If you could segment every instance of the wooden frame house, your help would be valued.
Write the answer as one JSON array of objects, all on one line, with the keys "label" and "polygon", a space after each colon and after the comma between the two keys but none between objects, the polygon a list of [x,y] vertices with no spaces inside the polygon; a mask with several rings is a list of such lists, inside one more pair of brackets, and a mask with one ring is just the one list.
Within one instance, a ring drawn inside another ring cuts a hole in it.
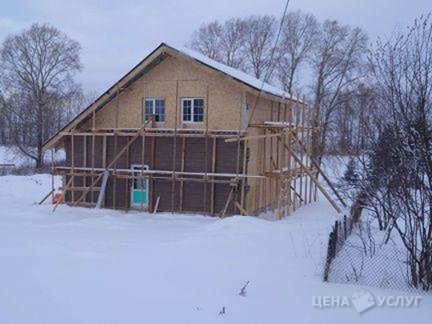
[{"label": "wooden frame house", "polygon": [[103,207],[116,209],[199,213],[222,216],[236,214],[256,215],[264,211],[272,210],[282,217],[299,207],[317,199],[317,190],[321,190],[335,208],[340,210],[316,179],[320,170],[309,154],[312,134],[316,130],[307,124],[310,106],[307,102],[237,70],[214,61],[188,49],[179,49],[163,43],[60,131],[44,144],[44,150],[64,148],[66,152],[66,166],[52,166],[52,173],[63,177],[61,201],[73,206]]}]

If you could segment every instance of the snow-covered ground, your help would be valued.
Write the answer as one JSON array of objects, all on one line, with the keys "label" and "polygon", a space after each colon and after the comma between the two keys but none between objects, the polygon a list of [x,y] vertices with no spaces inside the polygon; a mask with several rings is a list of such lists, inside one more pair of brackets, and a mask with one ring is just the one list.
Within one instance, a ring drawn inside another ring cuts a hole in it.
[{"label": "snow-covered ground", "polygon": [[[377,307],[359,315],[352,307],[320,309],[312,306],[313,296],[338,298],[350,296],[362,287],[350,285],[326,284],[321,281],[322,263],[326,248],[329,228],[337,216],[324,198],[315,204],[305,207],[282,221],[275,221],[239,216],[222,219],[193,215],[149,214],[134,212],[73,208],[61,205],[54,214],[49,202],[40,206],[36,204],[51,188],[49,175],[30,176],[0,176],[0,323],[278,323],[427,323],[432,317],[432,298],[424,295],[419,308],[403,308]],[[367,288],[375,296],[407,296],[405,292]],[[247,280],[246,297],[237,295]],[[218,315],[224,307],[226,314]]]}]

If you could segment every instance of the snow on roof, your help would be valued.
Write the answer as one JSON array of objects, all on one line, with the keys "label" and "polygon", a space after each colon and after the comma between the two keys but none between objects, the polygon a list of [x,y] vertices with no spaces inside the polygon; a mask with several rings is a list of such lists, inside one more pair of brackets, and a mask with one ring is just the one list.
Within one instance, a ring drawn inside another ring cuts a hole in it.
[{"label": "snow on roof", "polygon": [[[265,92],[279,97],[286,98],[291,98],[289,93],[269,84],[262,81],[244,72],[211,59],[204,55],[200,53],[194,51],[188,48],[175,46],[165,43],[166,45],[179,52],[199,62],[209,66],[226,74],[258,90],[263,89],[261,90]],[[292,96],[293,100],[299,101],[296,97]]]}]

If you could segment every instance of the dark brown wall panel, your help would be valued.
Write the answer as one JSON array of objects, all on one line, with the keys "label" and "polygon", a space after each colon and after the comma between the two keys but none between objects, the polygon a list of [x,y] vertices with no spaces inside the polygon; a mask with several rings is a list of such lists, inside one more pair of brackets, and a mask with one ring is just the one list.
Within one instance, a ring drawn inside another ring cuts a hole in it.
[{"label": "dark brown wall panel", "polygon": [[[144,164],[149,165],[151,169],[173,171],[173,154],[175,154],[175,171],[181,171],[183,139],[179,137],[175,140],[171,137],[144,137]],[[184,164],[184,172],[212,172],[213,139],[209,138],[206,145],[206,138],[187,137],[185,141]],[[183,212],[202,212],[209,213],[211,209],[211,183],[197,182],[183,182]],[[131,180],[121,179],[109,177],[105,193],[105,208],[129,209],[130,201],[130,191]],[[239,148],[237,143],[226,143],[222,137],[216,140],[216,154],[215,169],[217,173],[237,173],[237,153]],[[156,199],[160,196],[158,211],[172,211],[172,181],[164,179],[155,179],[150,181],[150,189],[151,207],[155,207]],[[92,167],[93,161],[92,150],[93,140],[91,136],[85,138],[76,136],[74,140],[74,151],[75,167]],[[138,138],[114,165],[119,169],[130,169],[132,164],[142,165],[143,138]],[[108,165],[126,144],[130,138],[123,136],[106,136],[106,164]],[[231,188],[230,184],[214,184],[214,214],[220,213],[226,204]],[[94,167],[101,168],[103,159],[103,136],[95,136]],[[178,211],[180,204],[180,181],[176,181],[174,188],[174,210]],[[71,141],[69,137],[65,139],[66,161],[67,165],[71,166]],[[232,201],[227,210],[227,214],[235,214],[235,207]],[[75,186],[84,186],[83,177],[76,177]],[[84,140],[86,140],[87,161],[84,166]],[[241,144],[240,149],[240,171],[241,173],[243,148]],[[86,198],[87,203],[92,201],[92,196],[90,192]],[[93,195],[93,202],[97,202],[98,190]],[[69,191],[66,195],[67,201],[71,201],[71,195]],[[87,177],[86,182],[88,187],[91,183],[91,177]],[[101,179],[96,186],[101,186]],[[154,157],[151,153],[154,146]],[[224,181],[229,178],[219,178]],[[75,193],[76,198],[81,195]]]}]

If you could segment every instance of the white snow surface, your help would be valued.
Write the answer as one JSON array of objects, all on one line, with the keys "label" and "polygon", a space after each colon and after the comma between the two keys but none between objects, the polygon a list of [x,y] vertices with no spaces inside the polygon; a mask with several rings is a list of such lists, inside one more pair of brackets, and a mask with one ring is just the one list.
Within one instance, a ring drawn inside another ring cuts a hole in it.
[{"label": "white snow surface", "polygon": [[[261,89],[265,92],[281,97],[286,98],[290,98],[290,94],[285,91],[267,83],[248,74],[244,72],[216,61],[202,54],[188,48],[179,46],[174,46],[170,44],[164,43],[170,47],[196,60],[222,72],[247,84],[257,89]],[[302,101],[297,98],[293,96],[292,99],[295,100]]]},{"label": "white snow surface", "polygon": [[[362,287],[339,284],[326,284],[321,281],[322,261],[325,254],[329,229],[337,216],[330,205],[323,199],[315,204],[304,207],[282,221],[275,221],[243,216],[238,216],[221,219],[197,215],[155,214],[74,208],[62,205],[52,214],[52,204],[47,202],[40,206],[36,204],[51,188],[51,178],[47,175],[0,177],[0,323],[234,323],[427,323],[432,317],[432,299],[424,296],[420,308],[377,308],[360,315],[352,308],[320,309],[312,307],[312,296],[350,296]],[[409,295],[405,292],[366,288],[376,295]],[[238,295],[242,287],[249,279],[246,298]],[[224,306],[226,314],[218,315]]]}]

